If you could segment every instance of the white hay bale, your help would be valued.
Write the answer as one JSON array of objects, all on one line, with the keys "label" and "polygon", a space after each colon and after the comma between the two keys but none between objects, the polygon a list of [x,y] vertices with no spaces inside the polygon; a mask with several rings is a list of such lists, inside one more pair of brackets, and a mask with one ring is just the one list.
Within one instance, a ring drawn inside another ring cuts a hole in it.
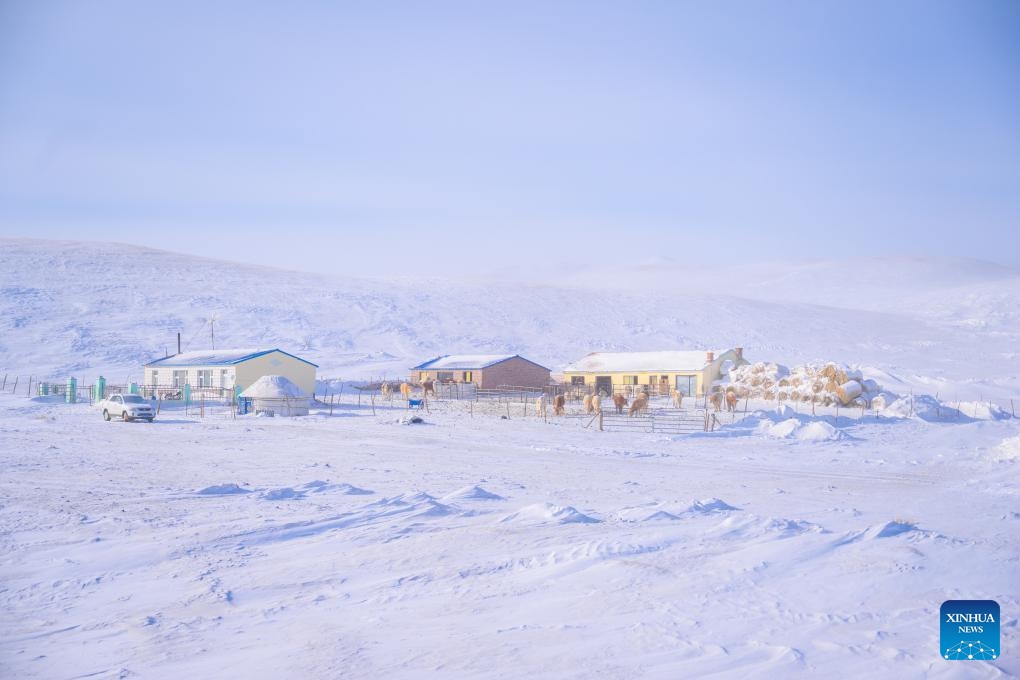
[{"label": "white hay bale", "polygon": [[842,404],[848,405],[861,395],[863,391],[862,385],[856,381],[847,381],[838,386],[835,391],[836,394]]}]

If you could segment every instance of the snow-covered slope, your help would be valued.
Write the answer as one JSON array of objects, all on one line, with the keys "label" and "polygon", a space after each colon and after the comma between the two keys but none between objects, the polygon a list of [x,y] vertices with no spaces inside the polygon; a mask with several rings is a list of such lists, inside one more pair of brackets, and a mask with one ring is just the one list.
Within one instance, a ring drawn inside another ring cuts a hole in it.
[{"label": "snow-covered slope", "polygon": [[443,279],[410,279],[382,271],[379,280],[344,277],[344,254],[338,252],[336,276],[292,272],[109,243],[1,239],[0,244],[0,371],[56,378],[72,374],[87,378],[102,373],[116,380],[140,377],[142,362],[175,350],[177,332],[181,332],[185,350],[208,348],[212,339],[207,319],[215,315],[215,346],[278,346],[317,362],[324,377],[362,378],[403,375],[408,367],[435,355],[455,352],[520,353],[555,370],[591,351],[743,346],[749,359],[794,363],[831,360],[870,367],[898,385],[953,390],[961,397],[1003,397],[1020,392],[1020,273],[1003,267],[970,261],[890,260],[767,265],[686,272],[668,263],[630,272],[613,271],[559,278],[555,285],[512,282],[453,282]]}]

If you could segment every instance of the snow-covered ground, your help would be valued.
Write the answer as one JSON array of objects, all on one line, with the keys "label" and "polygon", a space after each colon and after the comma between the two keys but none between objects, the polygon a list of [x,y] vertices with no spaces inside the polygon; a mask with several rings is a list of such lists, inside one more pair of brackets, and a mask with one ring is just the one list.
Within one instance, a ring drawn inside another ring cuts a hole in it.
[{"label": "snow-covered ground", "polygon": [[[851,421],[759,412],[712,435],[669,437],[592,431],[576,420],[511,419],[432,411],[421,425],[401,424],[402,410],[340,409],[295,419],[187,415],[165,410],[155,424],[104,422],[89,406],[1,396],[3,581],[0,674],[6,677],[575,677],[999,677],[1020,672],[1017,573],[1020,525],[1017,419],[934,423],[918,418]],[[939,605],[950,598],[997,600],[1002,607],[1003,655],[994,662],[947,662],[939,659]],[[771,432],[790,420],[805,436]]]},{"label": "snow-covered ground", "polygon": [[[1020,395],[1020,276],[1014,271],[961,261],[883,260],[823,263],[684,273],[671,265],[599,276],[573,271],[552,285],[399,279],[363,280],[271,270],[125,246],[0,239],[0,370],[19,376],[130,379],[183,328],[186,349],[206,348],[204,319],[217,314],[217,346],[280,346],[319,363],[323,377],[401,376],[411,364],[447,352],[519,352],[555,369],[593,350],[652,350],[743,345],[751,361],[848,363],[903,398],[880,415],[850,418],[761,402],[716,432],[681,436],[597,431],[580,418],[529,418],[437,404],[420,425],[404,425],[400,408],[315,410],[300,419],[233,417],[213,407],[202,417],[171,407],[152,424],[105,422],[90,406],[0,392],[0,678],[115,678],[541,677],[550,678],[1002,677],[1020,674],[1020,421],[1001,410]],[[1002,606],[1002,655],[991,662],[947,662],[939,657],[939,607],[945,599],[986,599]]]}]

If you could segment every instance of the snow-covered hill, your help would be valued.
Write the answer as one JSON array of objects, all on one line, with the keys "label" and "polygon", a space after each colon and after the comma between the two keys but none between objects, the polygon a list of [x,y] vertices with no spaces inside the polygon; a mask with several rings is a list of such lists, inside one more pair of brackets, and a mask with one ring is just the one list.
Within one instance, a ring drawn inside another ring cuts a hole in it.
[{"label": "snow-covered hill", "polygon": [[185,350],[207,348],[212,341],[208,319],[214,316],[216,346],[280,346],[320,364],[320,376],[354,378],[403,375],[409,366],[438,354],[458,352],[519,352],[555,370],[591,351],[743,345],[748,358],[788,363],[833,360],[872,368],[897,384],[955,391],[960,397],[1011,396],[1020,391],[1020,271],[969,260],[878,259],[848,262],[787,263],[686,271],[672,262],[658,262],[630,271],[580,272],[557,278],[555,284],[408,279],[381,270],[379,280],[344,277],[344,253],[337,253],[336,276],[286,271],[111,243],[0,239],[0,371],[58,378],[72,373],[85,378],[102,373],[115,379],[139,377],[142,362],[175,350],[176,334],[181,331]]}]

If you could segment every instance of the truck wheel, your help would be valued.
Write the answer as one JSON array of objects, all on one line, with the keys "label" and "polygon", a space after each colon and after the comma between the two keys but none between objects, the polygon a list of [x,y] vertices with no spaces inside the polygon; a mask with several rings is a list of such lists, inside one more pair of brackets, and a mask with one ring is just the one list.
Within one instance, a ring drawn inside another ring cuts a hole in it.
[{"label": "truck wheel", "polygon": [[103,417],[105,421],[110,421],[111,419],[110,415],[108,411],[104,409],[103,413]]},{"label": "truck wheel", "polygon": [[122,412],[122,418],[124,422],[129,422],[132,420],[127,411]]}]

